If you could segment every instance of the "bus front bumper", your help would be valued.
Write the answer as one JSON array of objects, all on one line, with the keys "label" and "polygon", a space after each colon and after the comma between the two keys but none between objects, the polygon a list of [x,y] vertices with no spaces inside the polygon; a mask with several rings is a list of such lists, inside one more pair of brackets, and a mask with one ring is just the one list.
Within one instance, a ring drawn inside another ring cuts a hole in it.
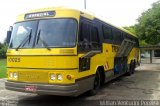
[{"label": "bus front bumper", "polygon": [[[15,82],[10,81],[6,81],[5,84],[5,88],[9,90],[12,90],[22,92],[34,93],[39,94],[46,94],[53,95],[68,96],[77,96],[79,89],[78,91],[79,86],[78,84],[62,85],[46,84],[36,84],[30,83],[32,84],[27,83]],[[25,89],[26,87],[27,86],[36,86],[36,90],[34,91],[29,91]]]}]

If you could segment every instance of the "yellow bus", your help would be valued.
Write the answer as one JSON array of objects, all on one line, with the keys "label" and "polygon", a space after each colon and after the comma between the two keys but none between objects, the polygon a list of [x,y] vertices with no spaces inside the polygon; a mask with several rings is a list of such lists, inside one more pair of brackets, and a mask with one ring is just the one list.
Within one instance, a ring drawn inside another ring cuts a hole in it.
[{"label": "yellow bus", "polygon": [[77,96],[83,93],[88,91],[91,95],[95,95],[97,91],[104,83],[122,75],[126,74],[130,75],[134,73],[136,65],[138,65],[139,61],[139,46],[137,37],[129,32],[125,30],[112,25],[106,22],[101,19],[82,11],[77,10],[63,7],[56,8],[45,8],[41,9],[33,10],[27,13],[19,15],[17,18],[17,20],[7,35],[7,41],[9,42],[9,46],[7,52],[7,80],[5,84],[6,89],[10,90],[40,94],[58,95],[65,96]]}]

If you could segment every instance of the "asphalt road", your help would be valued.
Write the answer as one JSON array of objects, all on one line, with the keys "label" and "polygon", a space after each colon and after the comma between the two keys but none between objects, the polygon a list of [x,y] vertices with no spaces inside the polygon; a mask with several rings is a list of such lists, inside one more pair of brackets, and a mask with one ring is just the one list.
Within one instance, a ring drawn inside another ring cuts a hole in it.
[{"label": "asphalt road", "polygon": [[[34,94],[27,93],[23,93],[6,90],[4,87],[4,83],[5,79],[0,79],[0,105],[9,106],[16,106],[14,105],[23,106],[71,106],[96,106],[103,105],[99,103],[104,100],[108,101],[111,100],[160,100],[160,71],[155,70],[151,67],[149,67],[153,69],[149,70],[141,70],[143,69],[137,71],[131,76],[123,76],[110,82],[105,84],[99,91],[97,95],[93,96],[88,96],[87,93],[83,94],[78,97],[67,97],[53,96],[41,95],[41,96]],[[159,67],[159,65],[156,66]]]}]

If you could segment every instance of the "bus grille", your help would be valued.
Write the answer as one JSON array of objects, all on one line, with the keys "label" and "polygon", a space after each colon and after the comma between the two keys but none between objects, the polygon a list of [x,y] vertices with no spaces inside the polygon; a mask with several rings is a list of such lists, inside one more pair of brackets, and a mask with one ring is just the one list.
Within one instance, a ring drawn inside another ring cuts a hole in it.
[{"label": "bus grille", "polygon": [[46,72],[37,72],[25,71],[21,71],[23,72],[18,72],[18,81],[23,82],[34,82],[32,83],[36,82],[43,83],[47,83],[48,81],[48,73]]}]

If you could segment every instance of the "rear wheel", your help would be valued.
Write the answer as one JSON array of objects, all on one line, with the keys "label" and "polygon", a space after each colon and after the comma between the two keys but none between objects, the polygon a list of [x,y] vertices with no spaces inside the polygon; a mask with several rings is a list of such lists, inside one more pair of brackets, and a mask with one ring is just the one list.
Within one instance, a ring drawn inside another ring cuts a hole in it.
[{"label": "rear wheel", "polygon": [[100,74],[99,70],[98,72],[97,70],[96,74],[93,85],[93,90],[92,88],[89,92],[90,95],[96,95],[96,94],[100,87],[101,80],[99,79],[101,79]]},{"label": "rear wheel", "polygon": [[136,65],[136,64],[135,60],[133,63],[132,61],[132,74],[134,74]]},{"label": "rear wheel", "polygon": [[133,62],[131,60],[131,62],[128,69],[129,71],[128,70],[127,74],[129,77],[133,72]]}]

